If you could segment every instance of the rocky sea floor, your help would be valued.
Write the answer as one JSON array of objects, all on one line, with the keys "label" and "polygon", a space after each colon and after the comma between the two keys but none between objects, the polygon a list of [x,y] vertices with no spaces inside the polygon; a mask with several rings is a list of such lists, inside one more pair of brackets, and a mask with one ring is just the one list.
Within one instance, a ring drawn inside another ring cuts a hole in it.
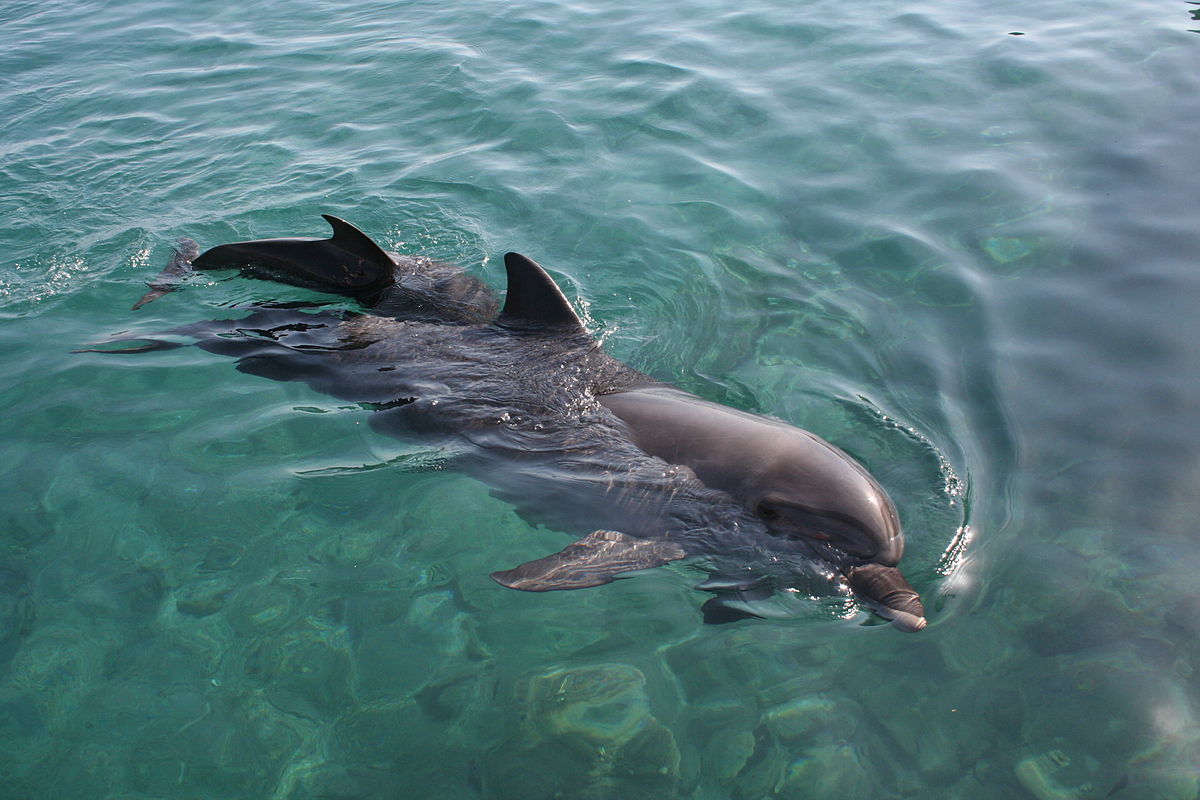
[{"label": "rocky sea floor", "polygon": [[[862,614],[844,620],[753,621],[718,627],[699,625],[697,597],[675,573],[661,570],[589,592],[531,595],[507,592],[486,579],[456,580],[438,564],[464,530],[510,518],[488,550],[517,547],[529,528],[468,478],[416,474],[396,500],[423,528],[380,535],[352,525],[336,540],[317,534],[317,520],[339,510],[306,493],[307,509],[285,496],[271,509],[253,492],[212,513],[279,513],[284,537],[204,537],[168,548],[124,536],[119,552],[104,553],[100,538],[93,563],[39,558],[55,541],[34,542],[2,572],[5,671],[0,687],[1,760],[8,796],[369,798],[413,796],[523,798],[806,798],[899,797],[996,798],[1094,798],[1128,789],[1130,797],[1193,800],[1198,729],[1172,685],[1195,657],[1194,639],[1168,642],[1138,637],[1120,621],[1164,612],[1134,607],[1122,579],[1144,583],[1095,549],[1097,531],[1077,530],[1044,563],[1077,563],[1081,581],[1107,580],[1113,588],[1077,609],[1054,597],[1062,624],[1046,629],[1044,608],[1003,588],[992,594],[989,613],[1005,616],[1007,626],[974,626],[968,612],[909,637]],[[1070,641],[1074,614],[1112,618],[1111,645]],[[459,551],[455,561],[484,577],[486,555]],[[1150,729],[1138,711],[1149,697],[1160,703]],[[452,499],[461,515],[453,520],[428,511]],[[46,513],[64,514],[52,490],[40,501]]]}]

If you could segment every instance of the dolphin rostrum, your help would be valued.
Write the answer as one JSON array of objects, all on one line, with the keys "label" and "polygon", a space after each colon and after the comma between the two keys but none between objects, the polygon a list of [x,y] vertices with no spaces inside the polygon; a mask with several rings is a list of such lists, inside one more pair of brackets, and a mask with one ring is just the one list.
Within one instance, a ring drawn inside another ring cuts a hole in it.
[{"label": "dolphin rostrum", "polygon": [[[829,585],[844,587],[901,630],[918,631],[927,624],[920,598],[897,568],[905,543],[895,506],[879,483],[848,454],[810,432],[767,418],[732,409],[656,381],[603,353],[553,279],[533,260],[512,252],[504,257],[509,286],[502,308],[487,286],[455,267],[432,260],[387,253],[352,224],[326,214],[334,235],[327,239],[270,239],[219,245],[195,257],[195,243],[183,242],[139,306],[172,290],[191,269],[241,268],[243,274],[350,296],[364,311],[319,311],[320,304],[255,305],[244,319],[189,324],[172,332],[195,338],[200,348],[238,358],[238,370],[279,380],[300,380],[322,392],[370,407],[374,426],[389,433],[456,441],[461,465],[527,514],[549,515],[559,528],[586,524],[594,531],[555,553],[491,575],[503,586],[529,591],[577,589],[608,583],[621,574],[694,557],[717,575],[699,587],[717,595],[705,604],[705,619],[714,623],[751,615],[736,606],[790,579],[771,572],[822,574]],[[157,348],[152,344],[103,351],[140,352]]]}]

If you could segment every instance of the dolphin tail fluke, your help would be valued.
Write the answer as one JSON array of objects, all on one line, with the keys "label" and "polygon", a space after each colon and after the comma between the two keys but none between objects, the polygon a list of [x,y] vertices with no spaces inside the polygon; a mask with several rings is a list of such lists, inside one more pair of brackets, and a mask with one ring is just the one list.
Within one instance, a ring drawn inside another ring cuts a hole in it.
[{"label": "dolphin tail fluke", "polygon": [[557,553],[521,565],[512,569],[492,573],[491,577],[503,586],[524,591],[547,591],[577,589],[597,586],[611,582],[620,573],[656,567],[685,557],[687,553],[677,544],[668,540],[640,539],[615,531],[599,530],[573,543]]},{"label": "dolphin tail fluke", "polygon": [[329,239],[289,238],[255,240],[219,245],[208,250],[194,259],[193,264],[197,269],[249,268],[248,275],[319,290],[355,296],[366,296],[390,286],[394,281],[396,261],[376,243],[354,225],[331,215],[322,215],[332,229],[333,235]]},{"label": "dolphin tail fluke", "polygon": [[182,281],[193,272],[192,262],[199,254],[199,247],[196,241],[189,238],[180,238],[172,252],[172,258],[164,270],[153,280],[148,283],[149,290],[132,306],[132,310],[136,310],[146,304],[175,290]]}]

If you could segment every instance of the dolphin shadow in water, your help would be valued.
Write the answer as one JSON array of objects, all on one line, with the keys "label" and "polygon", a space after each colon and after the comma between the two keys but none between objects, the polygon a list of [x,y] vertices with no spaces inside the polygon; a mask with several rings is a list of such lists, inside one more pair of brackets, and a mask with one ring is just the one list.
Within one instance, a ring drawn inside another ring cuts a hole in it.
[{"label": "dolphin shadow in water", "polygon": [[[784,585],[824,585],[824,593],[848,589],[901,630],[918,631],[927,624],[920,598],[897,568],[904,546],[895,506],[882,488],[853,458],[811,433],[774,420],[721,406],[652,379],[602,352],[553,280],[538,263],[513,252],[504,256],[509,288],[502,307],[489,287],[450,264],[386,252],[353,225],[326,214],[334,233],[329,239],[287,238],[223,244],[196,256],[196,243],[183,239],[169,264],[134,308],[170,292],[193,269],[240,268],[245,275],[345,295],[358,301],[361,311],[322,311],[319,304],[255,305],[247,317],[186,325],[170,332],[191,337],[205,350],[236,358],[239,371],[282,381],[303,381],[319,392],[374,408],[372,426],[389,434],[456,442],[465,453],[458,463],[527,515],[536,512],[561,529],[593,530],[559,552],[491,575],[500,584],[525,591],[578,589],[608,583],[619,575],[687,558],[698,559],[718,574],[696,587],[715,594],[704,606],[706,622],[724,622],[756,615],[744,606]],[[142,339],[143,344],[100,352],[139,352],[181,345]]]}]

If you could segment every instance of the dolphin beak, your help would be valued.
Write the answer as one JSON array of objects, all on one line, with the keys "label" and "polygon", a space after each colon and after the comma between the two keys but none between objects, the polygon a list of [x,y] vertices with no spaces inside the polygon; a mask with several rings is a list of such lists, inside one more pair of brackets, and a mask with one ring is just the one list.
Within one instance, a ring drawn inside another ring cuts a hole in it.
[{"label": "dolphin beak", "polygon": [[925,617],[899,611],[891,610],[885,610],[880,613],[886,617],[890,611],[892,625],[903,632],[916,632],[921,630],[927,626],[927,620]]},{"label": "dolphin beak", "polygon": [[883,617],[890,620],[895,627],[906,632],[916,632],[926,627],[925,610],[918,594],[897,568],[873,563],[846,568],[844,575],[855,594],[868,603]]}]

